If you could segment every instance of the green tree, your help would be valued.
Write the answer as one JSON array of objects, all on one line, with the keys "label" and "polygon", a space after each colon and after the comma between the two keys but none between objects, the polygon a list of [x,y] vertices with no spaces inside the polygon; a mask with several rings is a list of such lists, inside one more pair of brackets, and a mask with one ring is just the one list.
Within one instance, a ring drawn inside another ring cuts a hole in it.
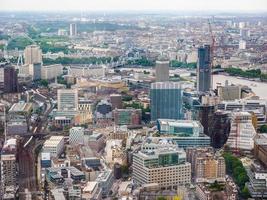
[{"label": "green tree", "polygon": [[166,200],[168,199],[162,196],[161,196],[156,199],[158,200]]},{"label": "green tree", "polygon": [[261,126],[259,130],[260,133],[267,133],[267,124],[265,124]]}]

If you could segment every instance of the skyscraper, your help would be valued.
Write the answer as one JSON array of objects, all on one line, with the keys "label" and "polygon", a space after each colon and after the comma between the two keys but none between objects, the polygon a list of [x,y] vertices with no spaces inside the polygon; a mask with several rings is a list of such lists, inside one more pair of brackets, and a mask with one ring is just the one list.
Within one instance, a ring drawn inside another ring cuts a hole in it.
[{"label": "skyscraper", "polygon": [[29,64],[29,73],[32,77],[32,80],[37,80],[41,79],[41,75],[42,65],[41,63],[32,63],[34,64]]},{"label": "skyscraper", "polygon": [[211,59],[210,50],[210,46],[208,45],[204,45],[204,47],[200,47],[198,50],[198,54],[197,73],[197,90],[201,92],[205,92],[209,91],[212,87],[212,82],[211,78],[212,72]]},{"label": "skyscraper", "polygon": [[150,94],[151,116],[151,120],[155,121],[156,120],[160,118],[165,119],[181,119],[183,118],[182,105],[182,93],[181,84],[177,82],[157,82],[151,84]]},{"label": "skyscraper", "polygon": [[13,67],[9,65],[10,66],[5,66],[4,69],[4,92],[9,93],[18,92],[18,82],[17,73],[14,67]]},{"label": "skyscraper", "polygon": [[58,107],[58,111],[71,111],[78,110],[78,91],[75,89],[61,89],[57,91],[57,97]]},{"label": "skyscraper", "polygon": [[76,36],[77,34],[77,25],[75,23],[71,23],[70,26],[70,36]]},{"label": "skyscraper", "polygon": [[30,45],[26,47],[24,51],[25,64],[28,65],[38,63],[42,63],[42,51],[38,45]]},{"label": "skyscraper", "polygon": [[157,61],[156,62],[156,81],[159,82],[169,81],[169,61],[165,60],[159,60]]}]

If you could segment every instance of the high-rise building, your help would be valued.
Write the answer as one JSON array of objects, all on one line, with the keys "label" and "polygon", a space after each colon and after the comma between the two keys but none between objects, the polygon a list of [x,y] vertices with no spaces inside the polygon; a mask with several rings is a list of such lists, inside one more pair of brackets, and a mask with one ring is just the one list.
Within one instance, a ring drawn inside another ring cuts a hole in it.
[{"label": "high-rise building", "polygon": [[[183,185],[189,184],[191,181],[191,164],[186,161],[186,155],[184,150],[178,148],[175,144],[171,144],[166,140],[161,140],[162,143],[156,144],[154,148],[146,147],[146,143],[139,152],[133,154],[133,179],[136,184],[140,185],[147,184],[158,183],[160,187],[167,187],[174,188]],[[151,146],[152,140],[147,146]]]},{"label": "high-rise building", "polygon": [[41,78],[44,79],[48,80],[53,79],[54,79],[58,76],[62,75],[63,73],[63,66],[60,64],[56,64],[52,65],[42,66],[41,73]]},{"label": "high-rise building", "polygon": [[24,51],[25,64],[28,65],[38,63],[42,63],[42,51],[38,45],[30,45],[26,47]]},{"label": "high-rise building", "polygon": [[57,97],[58,107],[58,111],[74,111],[78,110],[78,90],[74,89],[61,89],[57,91]]},{"label": "high-rise building", "polygon": [[18,92],[18,80],[17,73],[14,67],[10,66],[5,66],[4,71],[4,92],[8,93],[17,92]]},{"label": "high-rise building", "polygon": [[226,143],[232,150],[236,152],[245,151],[251,151],[254,147],[254,138],[257,134],[255,129],[252,123],[252,116],[250,113],[246,112],[234,112],[232,113],[231,126],[230,133]]},{"label": "high-rise building", "polygon": [[29,64],[29,73],[32,77],[32,80],[37,80],[41,79],[42,69],[42,64],[40,63],[32,63],[34,64]]},{"label": "high-rise building", "polygon": [[180,83],[176,82],[157,82],[151,84],[150,93],[151,116],[151,120],[155,121],[156,120],[160,118],[165,119],[182,119],[183,117],[183,113],[182,108],[183,110],[182,95],[182,88]]},{"label": "high-rise building", "polygon": [[197,73],[197,90],[201,92],[205,92],[209,91],[212,87],[212,79],[211,81],[212,75],[211,56],[210,46],[208,45],[203,46],[205,47],[200,47],[198,50],[198,54]]},{"label": "high-rise building", "polygon": [[1,168],[1,185],[0,189],[2,193],[2,199],[15,199],[15,196],[18,188],[17,181],[17,167],[16,156],[17,150],[16,143],[16,139],[10,139],[5,142],[5,143],[2,149],[1,154],[1,159],[0,164]]},{"label": "high-rise building", "polygon": [[225,182],[226,173],[225,162],[224,158],[222,156],[216,155],[215,156],[214,152],[212,148],[189,148],[185,151],[187,152],[186,158],[187,156],[187,161],[191,163],[192,169],[192,176],[196,183],[205,183],[209,182],[211,183],[215,181],[221,182]]},{"label": "high-rise building", "polygon": [[75,23],[71,23],[70,26],[70,36],[76,36],[77,34],[77,25]]},{"label": "high-rise building", "polygon": [[169,61],[162,60],[158,60],[157,62],[156,60],[156,65],[155,69],[156,68],[155,72],[156,76],[156,82],[162,82],[169,81]]}]

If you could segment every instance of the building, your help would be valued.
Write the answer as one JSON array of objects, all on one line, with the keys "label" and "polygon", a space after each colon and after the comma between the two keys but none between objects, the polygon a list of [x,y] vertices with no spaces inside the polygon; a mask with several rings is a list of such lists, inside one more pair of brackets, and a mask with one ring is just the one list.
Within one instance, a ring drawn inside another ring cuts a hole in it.
[{"label": "building", "polygon": [[244,40],[240,40],[239,43],[239,50],[245,50],[246,48],[246,41]]},{"label": "building", "polygon": [[72,127],[69,131],[69,144],[72,146],[83,145],[84,143],[84,128],[82,127]]},{"label": "building", "polygon": [[259,160],[261,164],[265,166],[266,168],[267,166],[267,134],[258,134],[254,139],[254,154],[255,158]]},{"label": "building", "polygon": [[[133,154],[133,181],[138,185],[150,184],[154,183],[158,183],[161,188],[176,188],[181,185],[185,185],[191,183],[191,164],[186,161],[186,155],[184,151],[180,149],[175,145],[169,144],[167,140],[162,140],[160,144],[155,144],[151,141],[152,144],[146,145],[138,152]],[[153,144],[153,148],[149,147]]]},{"label": "building", "polygon": [[210,146],[210,137],[207,136],[203,134],[203,127],[198,121],[184,120],[178,120],[158,119],[157,124],[158,130],[160,134],[159,140],[164,139],[169,139],[176,143],[180,148],[197,147],[205,147]]},{"label": "building", "polygon": [[237,187],[233,181],[228,177],[227,176],[226,183],[222,185],[221,186],[222,189],[211,189],[212,185],[210,184],[206,184],[200,183],[196,185],[196,195],[199,200],[209,200],[218,199],[237,200],[238,198],[238,192]]},{"label": "building", "polygon": [[96,150],[94,151],[98,152],[104,148],[105,146],[105,138],[103,134],[99,133],[93,133],[93,134],[89,136],[88,140],[88,144],[91,149],[92,147],[92,150]]},{"label": "building", "polygon": [[102,198],[108,197],[106,196],[108,195],[110,190],[111,190],[114,180],[114,176],[112,170],[108,169],[107,169],[103,171],[98,175],[98,176],[95,181],[98,182],[100,189],[101,187],[102,193]]},{"label": "building", "polygon": [[266,168],[262,166],[258,163],[256,162],[254,162],[250,165],[251,166],[246,168],[247,174],[249,178],[249,182],[247,184],[248,189],[250,194],[252,198],[257,199],[266,199],[267,197],[267,172]]},{"label": "building", "polygon": [[112,105],[112,109],[118,108],[116,109],[121,109],[123,108],[122,104],[123,106],[122,102],[122,98],[121,94],[111,94],[110,97],[110,101]]},{"label": "building", "polygon": [[254,147],[254,138],[257,134],[255,129],[252,123],[252,117],[250,113],[246,112],[233,112],[231,118],[231,126],[229,136],[226,145],[234,151],[236,152],[243,151],[251,151]]},{"label": "building", "polygon": [[106,141],[105,151],[106,155],[105,158],[106,162],[112,165],[116,163],[118,163],[122,165],[126,164],[127,160],[126,152],[124,148],[123,147],[123,140],[113,139],[111,139]]},{"label": "building", "polygon": [[182,91],[181,84],[177,82],[157,82],[151,84],[150,93],[151,118],[152,121],[156,121],[156,120],[161,118],[164,119],[181,119],[183,118],[183,114]]},{"label": "building", "polygon": [[40,63],[32,63],[34,64],[29,64],[29,75],[33,76],[32,77],[32,80],[37,80],[41,79],[41,77],[42,71],[41,73],[42,68],[42,64]]},{"label": "building", "polygon": [[9,93],[13,93],[18,92],[18,80],[17,73],[14,67],[10,66],[5,66],[4,69],[4,92]]},{"label": "building", "polygon": [[46,153],[50,153],[51,157],[56,157],[60,156],[61,152],[62,153],[64,149],[64,137],[62,136],[52,136],[47,140],[46,140],[43,146],[43,152]]},{"label": "building", "polygon": [[96,106],[96,108],[95,115],[97,119],[112,119],[112,107],[111,103],[106,100],[104,100],[104,99],[100,101]]},{"label": "building", "polygon": [[197,73],[197,90],[200,92],[205,92],[209,91],[212,87],[212,79],[211,81],[212,75],[211,56],[210,46],[209,45],[205,45],[205,46],[199,48],[198,51]]},{"label": "building", "polygon": [[60,64],[53,64],[55,65],[50,65],[42,66],[41,71],[41,79],[49,80],[54,79],[63,74],[63,66]]},{"label": "building", "polygon": [[26,47],[24,51],[24,55],[25,65],[29,65],[37,63],[42,63],[42,51],[38,45],[30,45]]},{"label": "building", "polygon": [[233,101],[223,101],[218,104],[218,108],[219,110],[232,111],[245,111],[255,115],[257,119],[257,128],[259,128],[266,123],[266,107],[267,103],[266,100],[251,100],[243,99],[237,100],[237,99]]},{"label": "building", "polygon": [[141,117],[142,113],[141,109],[128,108],[126,109],[117,109],[113,110],[114,121],[116,125],[140,125],[141,123]]},{"label": "building", "polygon": [[70,24],[70,30],[69,28],[70,34],[70,36],[77,36],[77,24],[73,23]]},{"label": "building", "polygon": [[58,106],[57,110],[60,111],[77,111],[78,109],[78,90],[76,89],[59,89],[57,92],[57,100]]},{"label": "building", "polygon": [[186,152],[187,154],[187,160],[190,164],[191,162],[192,172],[192,176],[195,182],[198,183],[212,183],[216,181],[219,182],[225,182],[226,174],[225,161],[223,157],[218,155],[215,155],[213,150],[211,149],[213,148],[209,148],[205,147],[207,148],[187,148]]},{"label": "building", "polygon": [[102,192],[100,187],[99,186],[98,182],[94,181],[88,181],[82,192],[82,200],[101,200],[102,198]]},{"label": "building", "polygon": [[157,61],[156,62],[155,72],[156,76],[156,82],[164,82],[169,81],[169,61],[159,60]]},{"label": "building", "polygon": [[0,162],[1,170],[1,175],[0,192],[2,192],[2,198],[3,200],[8,199],[14,199],[18,189],[18,182],[17,177],[18,173],[17,170],[18,168],[16,160],[17,148],[16,139],[10,139],[5,142],[1,152],[1,158]]},{"label": "building", "polygon": [[228,101],[238,99],[238,100],[241,99],[241,86],[237,85],[228,85],[227,81],[225,84],[225,86],[219,86],[217,87],[218,93],[218,95],[222,101],[223,100]]}]

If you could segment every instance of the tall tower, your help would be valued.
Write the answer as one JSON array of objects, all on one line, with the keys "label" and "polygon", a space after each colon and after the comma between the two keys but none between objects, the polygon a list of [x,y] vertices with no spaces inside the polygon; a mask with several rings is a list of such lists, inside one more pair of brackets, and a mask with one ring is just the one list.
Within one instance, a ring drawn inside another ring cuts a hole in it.
[{"label": "tall tower", "polygon": [[150,93],[151,116],[151,120],[154,121],[161,118],[164,119],[183,119],[183,115],[182,108],[183,108],[182,101],[182,91],[181,84],[178,82],[157,82],[151,84]]},{"label": "tall tower", "polygon": [[77,25],[75,23],[71,23],[70,26],[70,36],[76,36],[77,34]]},{"label": "tall tower", "polygon": [[18,80],[17,73],[14,67],[10,65],[9,66],[5,66],[4,69],[4,92],[9,93],[18,92]]},{"label": "tall tower", "polygon": [[25,63],[25,65],[28,65],[38,63],[42,63],[42,51],[38,45],[30,45],[26,47],[24,51]]},{"label": "tall tower", "polygon": [[162,82],[169,81],[169,61],[167,60],[159,60],[157,61],[156,62],[156,82]]},{"label": "tall tower", "polygon": [[204,46],[199,48],[198,50],[198,54],[197,73],[197,90],[200,92],[206,92],[212,89],[212,81],[211,77],[212,75],[211,56],[211,52],[210,45],[204,45]]}]

